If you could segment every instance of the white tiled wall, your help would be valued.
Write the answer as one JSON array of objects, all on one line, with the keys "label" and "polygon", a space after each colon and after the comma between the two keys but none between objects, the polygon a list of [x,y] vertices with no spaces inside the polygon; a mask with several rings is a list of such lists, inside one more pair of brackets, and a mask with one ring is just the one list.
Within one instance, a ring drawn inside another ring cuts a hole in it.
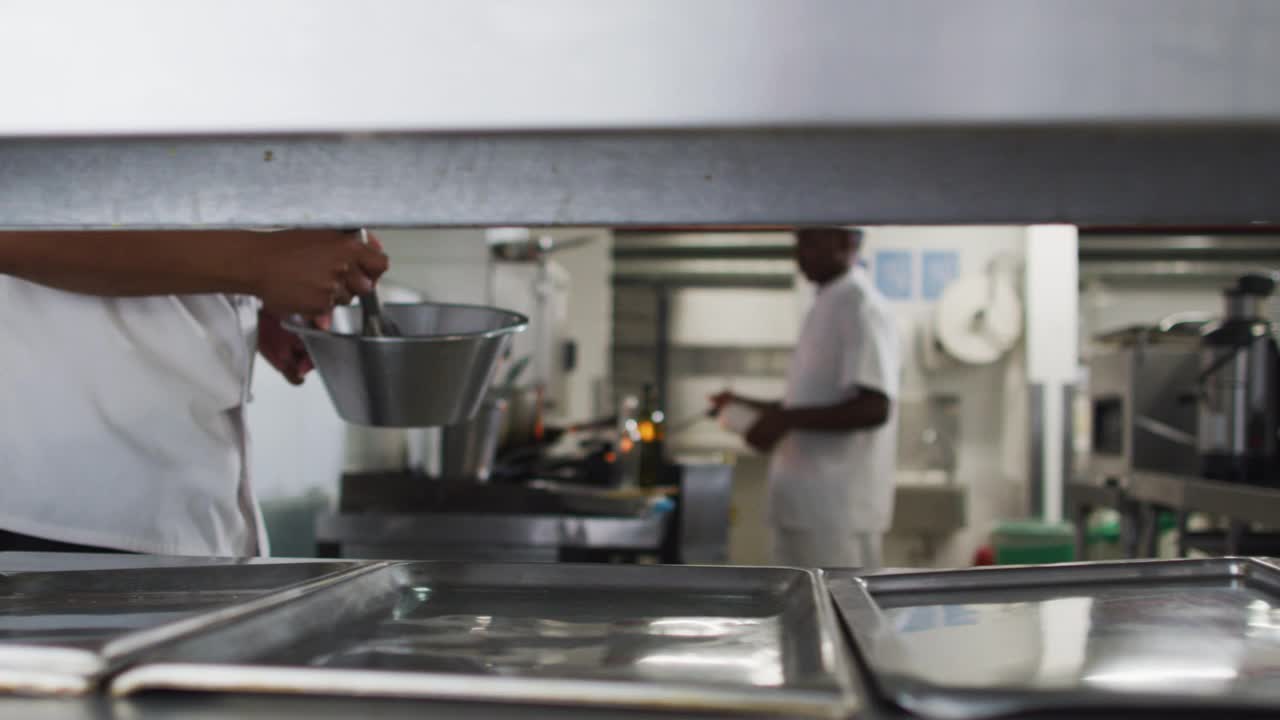
[{"label": "white tiled wall", "polygon": [[[950,250],[958,253],[960,275],[982,272],[997,257],[1023,258],[1026,230],[1020,227],[885,227],[868,229],[863,257],[874,267],[877,250],[904,250],[912,253],[914,276],[913,299],[893,301],[903,342],[903,399],[921,399],[930,394],[947,394],[959,397],[961,417],[955,481],[969,488],[969,526],[941,545],[927,562],[940,566],[968,566],[976,547],[986,542],[990,530],[998,519],[1025,517],[1026,458],[1027,436],[1025,381],[1021,371],[1022,346],[994,365],[975,367],[958,366],[930,372],[919,363],[922,323],[935,309],[935,302],[920,297],[920,257],[925,250]],[[894,537],[886,545],[886,563],[919,561],[924,546],[918,539]]]}]

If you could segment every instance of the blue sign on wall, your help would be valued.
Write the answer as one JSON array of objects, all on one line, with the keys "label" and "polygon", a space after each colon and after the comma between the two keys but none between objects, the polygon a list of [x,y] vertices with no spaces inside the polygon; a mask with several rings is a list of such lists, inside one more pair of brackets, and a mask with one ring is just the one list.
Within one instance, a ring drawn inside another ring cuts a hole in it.
[{"label": "blue sign on wall", "polygon": [[922,296],[927,300],[935,300],[939,298],[946,286],[959,275],[959,256],[957,251],[925,251],[922,255]]},{"label": "blue sign on wall", "polygon": [[873,269],[876,286],[885,297],[891,300],[910,300],[913,292],[912,252],[903,250],[880,250],[874,254]]}]

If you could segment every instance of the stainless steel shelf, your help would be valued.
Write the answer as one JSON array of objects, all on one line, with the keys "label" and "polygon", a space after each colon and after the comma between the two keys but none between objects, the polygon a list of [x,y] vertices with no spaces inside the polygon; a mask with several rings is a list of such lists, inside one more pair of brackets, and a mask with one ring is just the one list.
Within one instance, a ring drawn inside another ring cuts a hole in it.
[{"label": "stainless steel shelf", "polygon": [[505,224],[637,226],[1065,222],[1107,226],[1280,224],[1280,84],[1274,81],[1280,62],[1280,6],[1269,0],[970,0],[738,0],[618,2],[604,8],[590,0],[554,0],[535,7],[495,0],[381,0],[376,11],[342,0],[209,3],[180,11],[156,0],[120,0],[106,9],[54,1],[22,3],[7,15],[0,65],[24,69],[0,77],[0,227],[480,226]]},{"label": "stainless steel shelf", "polygon": [[[1279,122],[1280,7],[1270,0],[968,0],[801,0],[626,1],[550,0],[533,5],[498,0],[379,0],[374,8],[344,0],[235,1],[177,8],[158,0],[118,0],[107,7],[87,7],[73,0],[29,1],[7,6],[0,66],[23,69],[0,76],[0,136],[312,134],[766,128],[951,126],[1262,125]],[[1090,156],[1115,150],[1099,145]]]},{"label": "stainless steel shelf", "polygon": [[1280,526],[1280,489],[1221,482],[1192,477],[1137,471],[1130,476],[1124,486],[1124,492],[1135,501],[1154,504],[1177,510],[1212,513],[1247,522],[1265,523]]},{"label": "stainless steel shelf", "polygon": [[1085,524],[1089,511],[1106,506],[1118,511],[1121,519],[1121,541],[1126,557],[1155,557],[1159,541],[1158,514],[1161,509],[1178,513],[1181,530],[1179,554],[1184,555],[1189,546],[1204,544],[1197,540],[1193,544],[1186,528],[1186,519],[1190,513],[1208,513],[1227,519],[1227,527],[1219,543],[1228,555],[1240,554],[1242,545],[1267,537],[1246,534],[1247,526],[1254,522],[1274,528],[1280,527],[1280,489],[1222,482],[1196,477],[1146,471],[1134,471],[1110,483],[1101,477],[1069,483],[1065,492],[1069,512],[1076,525],[1076,543],[1078,555],[1086,546]]}]

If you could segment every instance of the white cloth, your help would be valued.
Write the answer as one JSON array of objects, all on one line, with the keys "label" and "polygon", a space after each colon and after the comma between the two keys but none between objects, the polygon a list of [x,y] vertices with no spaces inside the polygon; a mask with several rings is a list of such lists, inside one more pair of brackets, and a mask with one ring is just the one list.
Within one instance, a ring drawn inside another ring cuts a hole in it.
[{"label": "white cloth", "polygon": [[877,390],[890,398],[890,417],[879,428],[847,432],[789,431],[775,449],[770,464],[770,520],[775,527],[788,530],[813,529],[837,538],[853,532],[881,533],[888,529],[892,515],[897,426],[896,400],[899,394],[900,348],[893,313],[864,270],[858,268],[820,288],[805,321],[788,369],[784,407],[830,406],[855,396],[860,386]]},{"label": "white cloth", "polygon": [[868,532],[854,532],[834,533],[804,529],[799,530],[775,528],[773,540],[773,561],[776,565],[809,568],[859,568],[869,570],[879,569],[882,563],[881,554],[882,537],[880,533]]},{"label": "white cloth", "polygon": [[266,551],[261,519],[249,484],[243,411],[256,344],[256,299],[222,295],[104,298],[68,293],[0,274],[0,366],[3,370],[3,401],[0,405],[0,529],[59,541],[158,554],[244,556]]}]

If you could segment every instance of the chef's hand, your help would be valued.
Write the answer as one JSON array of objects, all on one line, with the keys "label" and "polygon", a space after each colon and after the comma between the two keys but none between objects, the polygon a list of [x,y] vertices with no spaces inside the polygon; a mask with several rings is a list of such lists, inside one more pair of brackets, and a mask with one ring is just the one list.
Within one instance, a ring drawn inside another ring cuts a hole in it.
[{"label": "chef's hand", "polygon": [[265,309],[259,312],[258,349],[265,359],[283,375],[288,382],[295,385],[301,385],[307,373],[315,367],[305,346],[299,337],[284,328],[279,317]]},{"label": "chef's hand", "polygon": [[724,390],[708,398],[711,408],[712,414],[717,415],[722,411],[725,406],[734,401],[738,400],[737,396],[728,390]]},{"label": "chef's hand", "polygon": [[314,318],[327,316],[332,306],[349,304],[354,296],[370,291],[388,267],[388,259],[378,241],[370,233],[368,246],[361,242],[357,234],[339,230],[289,230],[267,234],[255,243],[250,256],[244,259],[250,291],[263,300],[264,308],[278,318],[295,313]]},{"label": "chef's hand", "polygon": [[752,447],[761,452],[770,452],[790,429],[785,411],[778,407],[770,407],[762,410],[761,415],[748,431],[745,437],[746,442]]}]

